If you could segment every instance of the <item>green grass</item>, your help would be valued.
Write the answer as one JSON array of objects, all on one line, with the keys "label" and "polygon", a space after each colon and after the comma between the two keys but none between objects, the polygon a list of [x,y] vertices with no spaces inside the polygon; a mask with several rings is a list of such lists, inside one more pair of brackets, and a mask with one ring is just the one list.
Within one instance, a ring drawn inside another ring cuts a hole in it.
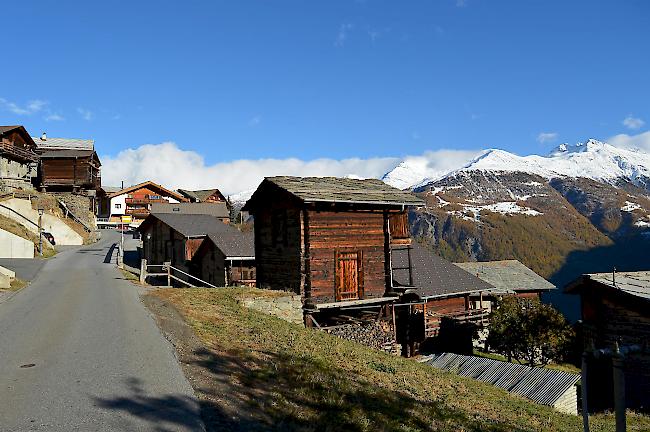
[{"label": "green grass", "polygon": [[10,286],[9,290],[12,291],[18,291],[22,289],[27,286],[27,282],[21,279],[17,278],[15,278],[10,282]]},{"label": "green grass", "polygon": [[[152,293],[173,303],[208,347],[219,355],[205,353],[202,364],[229,377],[223,395],[249,404],[252,415],[267,427],[279,430],[338,431],[580,431],[581,418],[558,413],[548,407],[535,404],[487,384],[440,371],[412,360],[389,355],[319,331],[307,329],[240,306],[238,299],[246,295],[258,295],[261,291],[249,288],[205,289],[174,289],[158,289]],[[650,418],[632,414],[628,417],[628,431],[650,430]],[[615,428],[612,416],[592,416],[592,431],[610,431]]]}]

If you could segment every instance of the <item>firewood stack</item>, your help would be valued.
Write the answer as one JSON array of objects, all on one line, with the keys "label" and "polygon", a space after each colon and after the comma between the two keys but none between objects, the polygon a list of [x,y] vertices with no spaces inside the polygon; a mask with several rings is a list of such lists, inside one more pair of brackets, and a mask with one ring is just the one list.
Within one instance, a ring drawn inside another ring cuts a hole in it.
[{"label": "firewood stack", "polygon": [[400,355],[400,346],[395,343],[394,336],[391,323],[387,321],[371,321],[367,322],[352,322],[331,327],[325,331],[340,338],[352,341],[375,349],[384,351],[396,355]]}]

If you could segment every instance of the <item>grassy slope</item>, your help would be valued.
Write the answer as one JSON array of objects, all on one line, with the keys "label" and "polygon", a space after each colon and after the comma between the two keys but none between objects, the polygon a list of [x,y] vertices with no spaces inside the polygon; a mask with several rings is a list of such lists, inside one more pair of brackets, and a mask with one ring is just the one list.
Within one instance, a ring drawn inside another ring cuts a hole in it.
[{"label": "grassy slope", "polygon": [[[557,413],[551,409],[509,395],[504,391],[487,384],[440,371],[414,361],[392,356],[313,330],[309,330],[240,306],[236,300],[252,289],[158,289],[153,294],[171,301],[183,314],[207,346],[220,353],[215,367],[224,368],[237,364],[230,374],[228,397],[244,399],[251,407],[251,412],[263,422],[280,430],[359,431],[572,431],[581,430],[581,418]],[[650,430],[650,418],[639,416],[629,416],[629,431]],[[593,431],[614,430],[613,418],[600,416],[593,418]]]}]

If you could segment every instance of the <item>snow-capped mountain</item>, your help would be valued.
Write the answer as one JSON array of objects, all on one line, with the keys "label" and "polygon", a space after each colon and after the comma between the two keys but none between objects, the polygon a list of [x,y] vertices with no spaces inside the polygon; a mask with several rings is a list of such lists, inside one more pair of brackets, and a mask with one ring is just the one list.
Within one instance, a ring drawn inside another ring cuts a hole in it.
[{"label": "snow-capped mountain", "polygon": [[495,149],[488,150],[465,165],[445,173],[433,174],[405,160],[384,176],[383,180],[393,186],[404,189],[417,187],[463,171],[522,172],[537,175],[549,179],[561,177],[584,178],[614,184],[621,179],[625,179],[645,189],[650,189],[650,154],[637,150],[623,149],[590,138],[587,142],[574,145],[563,144],[557,147],[546,156],[535,155],[521,156],[503,150]]}]

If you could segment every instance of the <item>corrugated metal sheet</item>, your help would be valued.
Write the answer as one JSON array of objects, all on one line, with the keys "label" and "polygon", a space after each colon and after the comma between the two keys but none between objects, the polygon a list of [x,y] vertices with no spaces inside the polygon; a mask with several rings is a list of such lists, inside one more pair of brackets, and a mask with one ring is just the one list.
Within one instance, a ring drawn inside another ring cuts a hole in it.
[{"label": "corrugated metal sheet", "polygon": [[543,368],[535,368],[523,365],[505,362],[474,356],[467,356],[450,353],[442,353],[428,357],[422,362],[436,368],[456,373],[459,375],[490,383],[511,393],[522,396],[544,405],[554,406],[559,400],[569,392],[575,393],[575,386],[581,375]]}]

